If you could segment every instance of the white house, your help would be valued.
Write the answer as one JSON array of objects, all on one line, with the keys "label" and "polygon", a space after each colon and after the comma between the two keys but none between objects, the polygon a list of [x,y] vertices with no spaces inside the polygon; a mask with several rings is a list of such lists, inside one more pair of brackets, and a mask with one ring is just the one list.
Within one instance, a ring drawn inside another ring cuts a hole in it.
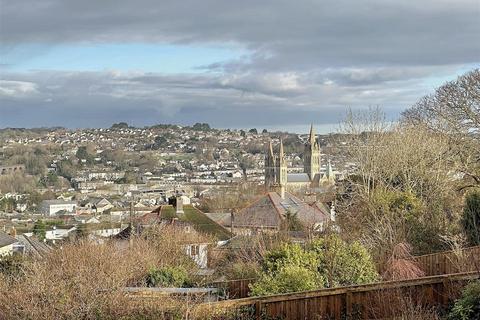
[{"label": "white house", "polygon": [[77,204],[75,201],[53,200],[44,200],[41,204],[40,209],[41,213],[50,216],[54,215],[58,212],[63,211],[71,213],[75,213],[76,212]]},{"label": "white house", "polygon": [[77,229],[76,227],[72,227],[69,229],[58,229],[54,226],[52,230],[47,230],[46,232],[45,239],[48,241],[52,241],[54,244],[56,240],[62,240],[66,238],[73,232]]}]

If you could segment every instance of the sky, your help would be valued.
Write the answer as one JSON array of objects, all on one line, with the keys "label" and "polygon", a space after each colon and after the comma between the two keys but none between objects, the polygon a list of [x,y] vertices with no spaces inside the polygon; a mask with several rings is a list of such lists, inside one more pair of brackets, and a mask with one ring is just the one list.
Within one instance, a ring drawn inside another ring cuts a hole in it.
[{"label": "sky", "polygon": [[480,65],[480,0],[297,0],[244,0],[240,1],[194,0],[101,0],[0,0],[0,127],[32,127],[61,126],[72,128],[109,127],[112,123],[124,121],[136,127],[161,123],[190,124],[204,121],[217,128],[252,128],[306,132],[310,123],[316,124],[320,132],[333,132],[348,110],[365,110],[373,106],[381,106],[390,121],[395,121],[403,111],[423,96],[431,93],[440,85]]}]

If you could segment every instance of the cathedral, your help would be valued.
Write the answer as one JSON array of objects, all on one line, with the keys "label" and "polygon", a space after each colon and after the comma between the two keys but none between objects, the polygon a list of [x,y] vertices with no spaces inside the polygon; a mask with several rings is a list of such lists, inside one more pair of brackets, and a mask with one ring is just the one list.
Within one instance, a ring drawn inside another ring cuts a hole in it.
[{"label": "cathedral", "polygon": [[305,144],[304,159],[304,168],[303,173],[287,173],[287,164],[282,141],[280,143],[278,154],[274,153],[272,144],[270,141],[265,160],[265,183],[267,190],[272,190],[276,189],[282,192],[289,191],[288,192],[319,188],[323,184],[334,184],[335,178],[330,162],[328,162],[325,174],[322,175],[320,171],[321,168],[320,147],[312,124],[308,140]]}]

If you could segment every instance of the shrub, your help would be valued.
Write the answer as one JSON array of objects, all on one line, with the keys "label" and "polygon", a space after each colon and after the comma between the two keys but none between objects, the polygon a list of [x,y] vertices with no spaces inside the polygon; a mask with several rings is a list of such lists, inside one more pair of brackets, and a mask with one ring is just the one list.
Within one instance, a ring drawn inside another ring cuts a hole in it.
[{"label": "shrub", "polygon": [[372,258],[364,247],[356,241],[350,244],[345,242],[337,235],[331,235],[324,238],[320,238],[313,241],[304,249],[299,244],[285,244],[278,249],[272,250],[266,254],[263,263],[263,270],[258,281],[251,286],[252,295],[260,295],[310,290],[318,288],[367,283],[377,280],[378,276]]},{"label": "shrub", "polygon": [[347,243],[341,239],[338,235],[330,235],[326,237],[314,240],[311,244],[311,249],[317,254],[319,262],[318,270],[326,279],[326,287],[344,286],[348,285],[368,283],[378,280],[378,274],[376,270],[375,265],[368,251],[358,242]]},{"label": "shrub", "polygon": [[153,268],[149,270],[146,281],[147,285],[153,287],[183,287],[189,283],[189,277],[187,272],[184,267],[172,266],[167,266],[159,268]]},{"label": "shrub", "polygon": [[310,290],[323,286],[323,279],[317,271],[318,259],[314,251],[306,251],[297,244],[283,244],[280,248],[269,251],[266,255],[262,264],[263,270],[258,281],[251,285],[251,295],[264,295],[299,291]]},{"label": "shrub", "polygon": [[283,267],[274,273],[266,273],[262,274],[261,278],[251,286],[251,295],[257,296],[280,293],[284,293],[311,290],[316,289],[322,285],[321,277],[316,272],[297,265],[288,265]]},{"label": "shrub", "polygon": [[184,233],[182,229],[171,227],[158,227],[146,231],[142,237],[133,237],[129,243],[110,241],[100,244],[84,240],[68,243],[64,243],[39,259],[26,259],[21,266],[21,275],[12,277],[0,273],[0,319],[73,319],[173,319],[168,315],[179,312],[183,314],[197,302],[192,296],[185,300],[163,295],[154,300],[136,299],[125,293],[124,287],[143,286],[151,266],[169,266],[182,267],[186,270],[196,270],[196,265],[185,253],[183,243],[192,241],[194,236],[197,241],[206,241],[206,238],[190,233]]},{"label": "shrub", "polygon": [[461,298],[456,301],[449,315],[448,320],[476,320],[480,319],[480,281],[475,281],[466,286],[463,291]]}]

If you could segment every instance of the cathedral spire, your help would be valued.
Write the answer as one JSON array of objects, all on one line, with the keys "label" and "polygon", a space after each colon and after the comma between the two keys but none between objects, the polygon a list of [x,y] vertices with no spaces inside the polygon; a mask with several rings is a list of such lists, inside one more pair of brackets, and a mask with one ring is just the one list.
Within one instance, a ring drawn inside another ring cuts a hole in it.
[{"label": "cathedral spire", "polygon": [[280,139],[280,143],[279,158],[282,160],[284,158],[284,154],[283,141],[284,140]]},{"label": "cathedral spire", "polygon": [[270,139],[269,144],[269,148],[268,152],[269,150],[269,155],[273,158],[274,155],[273,150],[272,142]]},{"label": "cathedral spire", "polygon": [[316,139],[315,135],[315,131],[313,126],[313,122],[311,125],[310,132],[309,140],[311,145],[314,145]]}]

